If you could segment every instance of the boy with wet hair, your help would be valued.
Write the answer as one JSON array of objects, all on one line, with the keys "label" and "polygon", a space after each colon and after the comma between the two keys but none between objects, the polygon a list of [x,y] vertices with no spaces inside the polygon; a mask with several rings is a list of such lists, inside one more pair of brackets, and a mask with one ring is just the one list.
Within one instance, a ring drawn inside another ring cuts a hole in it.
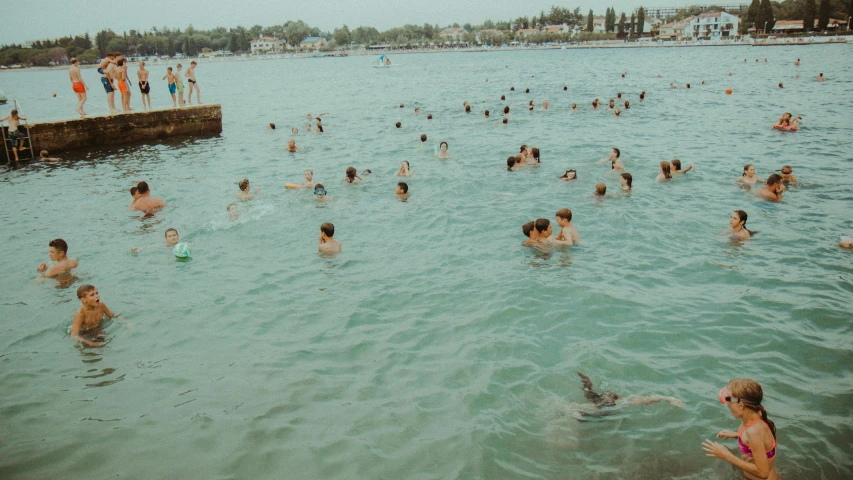
[{"label": "boy with wet hair", "polygon": [[404,200],[408,198],[408,184],[404,182],[399,182],[397,185],[395,194],[401,199]]},{"label": "boy with wet hair", "polygon": [[580,236],[571,222],[572,218],[572,214],[571,210],[567,208],[564,208],[557,211],[555,215],[557,223],[561,228],[555,240],[566,241],[570,244],[578,243],[580,240]]},{"label": "boy with wet hair", "polygon": [[333,238],[335,230],[334,224],[328,222],[321,224],[320,231],[318,251],[325,253],[335,254],[341,252],[341,244]]},{"label": "boy with wet hair", "polygon": [[783,184],[798,183],[797,179],[792,173],[792,167],[789,165],[784,165],[781,170],[781,180]]},{"label": "boy with wet hair", "polygon": [[176,93],[177,89],[177,78],[173,72],[172,67],[167,67],[167,72],[162,80],[167,80],[168,85],[168,89],[171,95],[173,102],[173,108],[177,107]]},{"label": "boy with wet hair", "polygon": [[[240,191],[236,196],[237,199],[244,200],[249,200],[253,199],[255,195],[250,192],[250,183],[248,179],[249,178],[245,178],[238,183]],[[259,195],[259,190],[256,186],[255,193]]]},{"label": "boy with wet hair", "polygon": [[522,226],[522,233],[529,238],[522,243],[526,246],[531,246],[538,242],[539,237],[538,232],[534,229],[535,223],[534,221],[529,221]]},{"label": "boy with wet hair", "polygon": [[144,181],[142,181],[137,184],[137,194],[139,195],[132,205],[132,210],[135,210],[149,212],[154,209],[166,206],[166,202],[160,198],[156,197],[151,197],[149,185]]},{"label": "boy with wet hair", "polygon": [[141,196],[138,192],[138,187],[131,187],[130,192],[131,195],[133,199],[130,204],[128,208],[132,210],[137,199]]},{"label": "boy with wet hair", "polygon": [[605,186],[607,185],[602,182],[600,182],[596,184],[594,195],[597,196],[605,196],[607,187]]},{"label": "boy with wet hair", "polygon": [[63,239],[58,238],[49,242],[49,258],[56,263],[49,268],[45,262],[38,265],[37,270],[42,274],[39,276],[50,278],[69,271],[78,266],[78,260],[67,257],[68,245]]},{"label": "boy with wet hair", "polygon": [[104,336],[102,328],[104,314],[110,319],[120,316],[112,313],[105,303],[100,302],[98,291],[93,285],[86,284],[78,288],[77,295],[80,300],[82,305],[75,315],[72,324],[70,335],[71,339],[90,347],[98,347],[103,346],[104,342],[99,342],[88,340],[82,337],[81,334],[88,334],[99,340],[103,340]]}]

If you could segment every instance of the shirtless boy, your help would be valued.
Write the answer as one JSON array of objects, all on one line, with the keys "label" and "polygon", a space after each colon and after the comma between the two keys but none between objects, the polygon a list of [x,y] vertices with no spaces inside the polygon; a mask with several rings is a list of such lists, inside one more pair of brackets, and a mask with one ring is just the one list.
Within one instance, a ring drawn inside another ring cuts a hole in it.
[{"label": "shirtless boy", "polygon": [[177,108],[176,99],[177,77],[173,74],[172,67],[168,67],[166,75],[161,79],[167,80],[168,84],[168,88],[172,98],[173,102],[173,108]]},{"label": "shirtless boy", "polygon": [[178,95],[178,102],[180,106],[184,106],[186,102],[185,103],[184,96],[184,91],[183,76],[181,72],[182,68],[182,64],[177,64],[176,69],[177,69],[174,73],[176,80],[176,87]]},{"label": "shirtless boy", "polygon": [[789,165],[784,165],[781,170],[781,180],[783,184],[799,183],[797,179],[792,173],[792,167]]},{"label": "shirtless boy", "polygon": [[320,252],[333,254],[341,252],[341,243],[333,239],[334,231],[334,224],[326,222],[320,226],[320,232],[318,250]]},{"label": "shirtless boy", "polygon": [[151,110],[150,98],[149,71],[145,67],[145,62],[139,62],[139,69],[137,73],[138,83],[140,90],[144,109]]},{"label": "shirtless boy", "polygon": [[87,93],[88,88],[81,76],[77,58],[71,58],[69,72],[69,77],[72,84],[72,88],[78,99],[78,105],[76,111],[80,114],[81,118],[85,117],[85,113],[83,110],[83,106],[87,99]]},{"label": "shirtless boy", "polygon": [[396,196],[401,200],[405,200],[409,198],[408,189],[408,184],[405,182],[398,182],[395,192]]},{"label": "shirtless boy", "polygon": [[149,185],[143,181],[138,183],[137,188],[137,192],[139,196],[134,202],[132,206],[132,210],[143,211],[148,212],[159,207],[167,206],[166,202],[160,198],[155,197],[151,197]]},{"label": "shirtless boy", "polygon": [[580,236],[571,222],[572,216],[571,210],[567,208],[563,208],[556,212],[556,222],[561,228],[555,240],[569,241],[571,245],[580,242]]},{"label": "shirtless boy", "polygon": [[130,111],[129,105],[130,97],[130,92],[127,83],[126,71],[125,70],[126,61],[122,57],[117,63],[116,79],[118,88],[121,95],[121,99],[122,111],[126,113]]},{"label": "shirtless boy", "polygon": [[522,226],[522,233],[529,238],[522,243],[526,246],[531,246],[535,245],[538,241],[538,232],[534,229],[535,221],[529,221]]},{"label": "shirtless boy", "polygon": [[[240,191],[236,196],[237,199],[242,200],[249,200],[253,199],[255,195],[250,192],[250,183],[248,179],[249,178],[245,178],[238,184]],[[255,193],[259,193],[259,190],[256,186]]]},{"label": "shirtless boy", "polygon": [[97,71],[102,75],[101,80],[107,95],[108,105],[111,114],[117,113],[119,111],[115,108],[114,101],[114,94],[116,89],[113,82],[114,78],[114,71],[113,67],[116,61],[116,57],[115,53],[108,53],[99,65]]},{"label": "shirtless boy", "polygon": [[97,289],[91,285],[87,284],[78,288],[77,295],[80,300],[82,305],[75,315],[73,321],[70,334],[71,339],[90,347],[98,347],[103,345],[103,342],[99,342],[88,340],[82,337],[81,334],[89,334],[100,340],[104,339],[104,334],[101,332],[104,314],[110,319],[120,316],[115,314],[103,303],[101,303]]},{"label": "shirtless boy", "polygon": [[26,117],[20,116],[17,109],[11,111],[9,116],[0,119],[0,123],[5,121],[9,123],[8,132],[8,139],[12,146],[12,149],[16,163],[19,159],[18,154],[18,150],[25,150],[26,148],[20,140],[20,135],[18,131],[19,123],[20,120],[26,120]]},{"label": "shirtless boy", "polygon": [[36,269],[41,273],[40,277],[54,277],[63,273],[68,272],[72,269],[77,267],[78,263],[77,259],[67,257],[68,244],[62,239],[54,239],[49,244],[49,258],[56,263],[48,268],[46,263],[41,263]]},{"label": "shirtless boy", "polygon": [[192,61],[189,68],[186,72],[186,77],[189,84],[189,88],[188,95],[187,99],[189,104],[192,104],[192,95],[194,88],[197,96],[197,104],[201,106],[200,97],[200,91],[195,75],[195,69],[197,65],[197,61]]},{"label": "shirtless boy", "polygon": [[767,200],[777,202],[782,200],[782,192],[784,191],[784,187],[781,176],[777,174],[772,174],[766,179],[766,184],[759,189],[755,194]]},{"label": "shirtless boy", "polygon": [[538,235],[537,241],[539,244],[552,245],[572,245],[571,240],[560,240],[551,238],[553,228],[550,220],[543,218],[539,218],[534,223],[534,228]]}]

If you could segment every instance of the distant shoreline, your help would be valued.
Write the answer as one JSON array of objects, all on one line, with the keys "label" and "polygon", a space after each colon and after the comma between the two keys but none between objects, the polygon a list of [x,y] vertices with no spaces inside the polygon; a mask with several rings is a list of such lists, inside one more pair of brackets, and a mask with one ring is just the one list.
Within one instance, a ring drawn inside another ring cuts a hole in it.
[{"label": "distant shoreline", "polygon": [[[188,63],[194,60],[201,63],[272,60],[338,58],[353,56],[399,55],[441,53],[477,53],[500,52],[558,50],[597,49],[678,48],[701,47],[754,47],[789,46],[816,46],[853,44],[853,34],[833,37],[819,37],[828,39],[824,41],[799,42],[788,39],[779,39],[775,41],[735,42],[707,42],[699,43],[691,41],[681,42],[645,42],[597,41],[574,45],[530,46],[487,48],[483,47],[467,48],[370,50],[363,49],[329,52],[279,53],[256,55],[245,55],[222,57],[193,57],[165,60],[160,59],[144,60],[148,66],[167,65],[181,62]],[[69,65],[47,66],[0,69],[0,72],[35,71],[45,71],[67,69]],[[81,69],[95,69],[98,65],[81,65]]]}]

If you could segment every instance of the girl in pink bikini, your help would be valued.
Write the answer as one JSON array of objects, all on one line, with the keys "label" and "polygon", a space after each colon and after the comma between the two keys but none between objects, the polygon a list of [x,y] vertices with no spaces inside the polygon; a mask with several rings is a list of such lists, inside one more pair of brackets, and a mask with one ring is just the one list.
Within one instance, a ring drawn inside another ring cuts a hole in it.
[{"label": "girl in pink bikini", "polygon": [[734,379],[718,393],[720,402],[727,405],[733,417],[741,419],[741,424],[736,432],[725,430],[718,433],[716,438],[725,439],[736,439],[741,453],[739,458],[723,445],[706,439],[701,446],[708,457],[722,458],[744,471],[745,478],[752,480],[766,479],[771,480],[781,479],[775,469],[776,443],[776,431],[774,423],[768,419],[766,410],[761,404],[764,395],[761,386],[755,381],[747,379]]}]

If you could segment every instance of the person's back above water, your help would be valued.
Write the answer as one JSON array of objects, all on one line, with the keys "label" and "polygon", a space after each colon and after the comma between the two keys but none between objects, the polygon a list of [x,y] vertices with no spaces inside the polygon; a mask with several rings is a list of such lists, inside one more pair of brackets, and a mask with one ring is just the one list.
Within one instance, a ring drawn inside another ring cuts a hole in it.
[{"label": "person's back above water", "polygon": [[335,254],[341,252],[341,244],[333,238],[336,229],[332,223],[327,222],[320,225],[320,231],[318,251],[328,254]]},{"label": "person's back above water", "polygon": [[156,208],[167,206],[166,202],[160,198],[156,197],[151,197],[150,192],[150,188],[146,182],[143,181],[138,183],[137,187],[137,191],[139,198],[134,201],[132,208],[133,210],[142,211],[149,211]]}]

